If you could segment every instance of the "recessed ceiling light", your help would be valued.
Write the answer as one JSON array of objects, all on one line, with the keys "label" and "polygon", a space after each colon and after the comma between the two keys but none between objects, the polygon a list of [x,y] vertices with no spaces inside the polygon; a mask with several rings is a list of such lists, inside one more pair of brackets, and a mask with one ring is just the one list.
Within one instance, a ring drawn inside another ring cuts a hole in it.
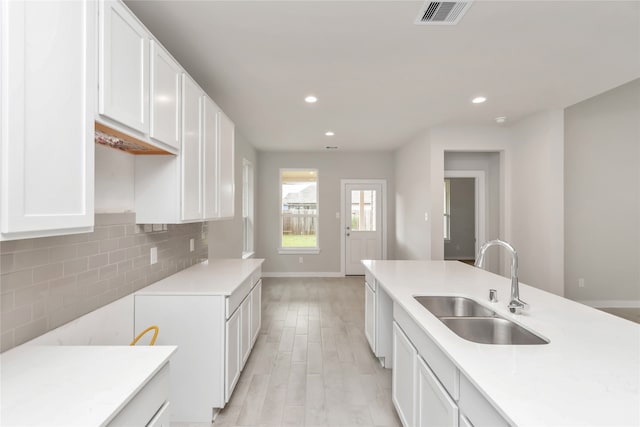
[{"label": "recessed ceiling light", "polygon": [[316,96],[310,95],[306,97],[305,100],[308,103],[313,103],[317,102],[318,98]]},{"label": "recessed ceiling light", "polygon": [[496,123],[501,124],[505,123],[507,119],[505,116],[500,116],[495,118]]},{"label": "recessed ceiling light", "polygon": [[329,136],[333,136],[336,134],[332,131],[328,131],[324,133],[326,134],[324,135]]},{"label": "recessed ceiling light", "polygon": [[472,103],[477,104],[484,103],[487,99],[487,98],[482,96],[478,96],[472,100]]}]

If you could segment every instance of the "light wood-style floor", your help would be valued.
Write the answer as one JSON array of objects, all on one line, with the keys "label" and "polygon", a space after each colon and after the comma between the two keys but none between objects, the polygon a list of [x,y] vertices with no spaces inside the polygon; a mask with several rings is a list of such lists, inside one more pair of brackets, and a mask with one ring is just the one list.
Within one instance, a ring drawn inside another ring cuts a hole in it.
[{"label": "light wood-style floor", "polygon": [[628,307],[630,308],[599,308],[601,310],[619,317],[629,320],[633,322],[640,323],[640,308]]},{"label": "light wood-style floor", "polygon": [[364,314],[364,281],[362,277],[263,279],[262,327],[260,335],[229,403],[216,419],[213,427],[243,426],[401,426],[391,402],[391,371],[381,367],[371,352],[363,332]]}]

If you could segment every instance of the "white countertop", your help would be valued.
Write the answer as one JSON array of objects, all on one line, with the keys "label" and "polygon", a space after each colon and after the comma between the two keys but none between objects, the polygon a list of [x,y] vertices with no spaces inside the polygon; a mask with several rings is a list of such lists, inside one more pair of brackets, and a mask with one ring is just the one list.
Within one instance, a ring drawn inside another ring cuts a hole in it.
[{"label": "white countertop", "polygon": [[220,260],[207,261],[197,264],[159,281],[136,292],[135,295],[229,295],[263,263],[264,259],[218,259]]},{"label": "white countertop", "polygon": [[159,370],[169,359],[177,347],[171,346],[21,346],[0,355],[1,403],[0,426],[105,426]]},{"label": "white countertop", "polygon": [[[512,315],[506,308],[510,294],[510,280],[455,261],[363,261],[364,265],[377,279],[380,286],[416,321],[508,421],[519,426],[581,425],[586,426],[640,426],[640,325],[520,283],[520,297],[531,306],[523,315]],[[550,340],[547,345],[493,345],[473,343],[458,336],[415,300],[412,295],[457,295],[470,297],[506,317]],[[499,303],[493,304],[487,300],[490,287],[498,290]]]}]

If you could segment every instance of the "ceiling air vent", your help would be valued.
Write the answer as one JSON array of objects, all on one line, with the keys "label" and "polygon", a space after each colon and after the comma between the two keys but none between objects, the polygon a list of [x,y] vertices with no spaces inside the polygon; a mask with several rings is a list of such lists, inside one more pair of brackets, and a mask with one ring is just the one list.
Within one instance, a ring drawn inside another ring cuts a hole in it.
[{"label": "ceiling air vent", "polygon": [[456,25],[470,7],[472,0],[466,0],[468,1],[446,2],[447,1],[438,2],[434,1],[428,2],[422,7],[416,20],[416,24],[427,25]]}]

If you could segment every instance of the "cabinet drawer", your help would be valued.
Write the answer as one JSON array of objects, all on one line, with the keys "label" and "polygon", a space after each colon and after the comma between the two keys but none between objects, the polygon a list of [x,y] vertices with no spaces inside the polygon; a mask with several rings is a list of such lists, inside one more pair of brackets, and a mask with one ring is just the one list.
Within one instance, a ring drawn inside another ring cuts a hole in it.
[{"label": "cabinet drawer", "polygon": [[169,386],[170,382],[169,367],[168,362],[127,404],[115,417],[108,425],[111,427],[120,426],[144,426],[149,423],[163,406],[168,399],[170,391]]},{"label": "cabinet drawer", "polygon": [[460,375],[460,398],[458,403],[460,410],[468,419],[474,427],[480,427],[485,426],[490,427],[509,426],[509,424],[486,399],[468,379],[464,375]]},{"label": "cabinet drawer", "polygon": [[225,298],[226,302],[226,306],[225,311],[226,319],[228,319],[240,305],[244,299],[250,292],[252,288],[252,276],[248,276],[242,283],[231,295]]},{"label": "cabinet drawer", "polygon": [[261,268],[257,268],[252,274],[251,277],[251,281],[252,287],[256,285],[261,278]]},{"label": "cabinet drawer", "polygon": [[375,291],[376,293],[376,281],[373,275],[367,270],[365,270],[365,282],[370,286],[374,293]]},{"label": "cabinet drawer", "polygon": [[416,348],[418,352],[433,371],[444,387],[454,400],[459,400],[459,370],[439,348],[415,322],[398,304],[394,303],[393,310],[393,316],[396,321],[401,327]]}]

